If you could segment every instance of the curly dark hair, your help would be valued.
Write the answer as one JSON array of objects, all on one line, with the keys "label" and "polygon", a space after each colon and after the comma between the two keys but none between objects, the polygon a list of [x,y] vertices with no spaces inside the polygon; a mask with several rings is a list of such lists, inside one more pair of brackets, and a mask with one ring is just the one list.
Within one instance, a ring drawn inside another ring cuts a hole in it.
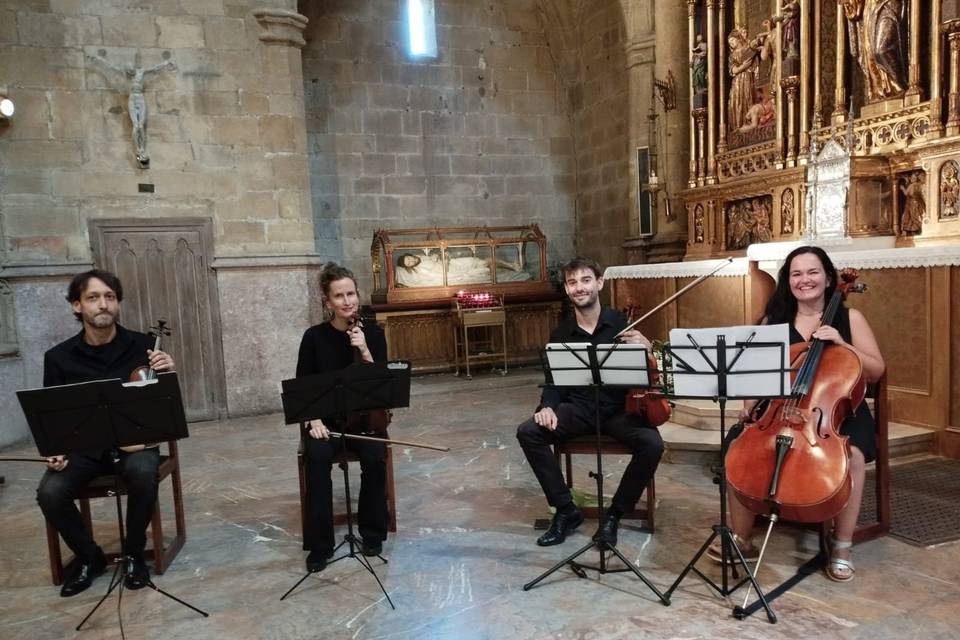
[{"label": "curly dark hair", "polygon": [[[114,274],[108,271],[99,269],[93,269],[74,276],[69,283],[66,298],[69,303],[79,302],[90,280],[94,278],[101,280],[106,285],[115,293],[117,301],[121,302],[123,298],[123,289],[119,278]],[[74,315],[77,321],[82,321],[82,314],[74,312]]]},{"label": "curly dark hair", "polygon": [[806,254],[813,254],[817,256],[822,264],[828,281],[825,292],[825,300],[830,301],[836,289],[838,281],[838,273],[833,263],[824,250],[818,246],[799,246],[788,254],[778,272],[776,288],[768,301],[761,321],[765,320],[769,324],[792,323],[796,315],[798,307],[797,301],[790,289],[789,278],[792,260],[799,255]]}]

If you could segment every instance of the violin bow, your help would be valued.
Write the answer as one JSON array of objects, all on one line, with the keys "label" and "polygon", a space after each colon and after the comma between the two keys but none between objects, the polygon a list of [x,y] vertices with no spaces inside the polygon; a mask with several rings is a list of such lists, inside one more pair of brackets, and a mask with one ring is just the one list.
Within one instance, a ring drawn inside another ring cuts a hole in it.
[{"label": "violin bow", "polygon": [[445,452],[451,451],[449,447],[433,445],[416,442],[390,439],[335,431],[330,430],[330,435],[337,437],[350,438],[362,440],[417,447]]},{"label": "violin bow", "polygon": [[614,340],[631,329],[684,294],[689,290],[698,285],[706,279],[712,276],[718,271],[732,263],[734,258],[728,257],[725,261],[720,264],[710,272],[702,275],[687,285],[664,300],[642,316],[628,325],[613,337]]}]

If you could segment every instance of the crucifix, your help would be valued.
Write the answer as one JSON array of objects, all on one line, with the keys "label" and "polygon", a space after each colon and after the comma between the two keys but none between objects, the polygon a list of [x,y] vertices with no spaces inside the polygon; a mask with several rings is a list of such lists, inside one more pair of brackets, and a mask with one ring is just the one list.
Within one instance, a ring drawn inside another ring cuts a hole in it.
[{"label": "crucifix", "polygon": [[143,169],[149,168],[150,159],[146,149],[147,143],[146,131],[147,123],[147,108],[144,96],[144,84],[147,75],[177,68],[175,64],[168,59],[161,63],[144,69],[140,63],[140,52],[135,53],[134,65],[117,66],[106,60],[104,51],[100,49],[97,56],[86,55],[86,58],[100,67],[105,71],[112,71],[120,73],[131,79],[128,101],[128,110],[132,125],[132,135],[138,166]]}]

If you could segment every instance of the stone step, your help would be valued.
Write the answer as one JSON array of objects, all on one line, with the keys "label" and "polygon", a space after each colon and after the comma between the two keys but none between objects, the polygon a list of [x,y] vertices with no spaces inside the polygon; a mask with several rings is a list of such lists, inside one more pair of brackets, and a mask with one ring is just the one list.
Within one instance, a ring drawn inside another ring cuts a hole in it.
[{"label": "stone step", "polygon": [[[665,443],[664,463],[710,465],[717,463],[720,446],[720,436],[719,431],[699,429],[671,422],[667,422],[659,428]],[[891,459],[928,452],[934,443],[935,430],[899,423],[890,422],[889,427],[889,450]]]}]

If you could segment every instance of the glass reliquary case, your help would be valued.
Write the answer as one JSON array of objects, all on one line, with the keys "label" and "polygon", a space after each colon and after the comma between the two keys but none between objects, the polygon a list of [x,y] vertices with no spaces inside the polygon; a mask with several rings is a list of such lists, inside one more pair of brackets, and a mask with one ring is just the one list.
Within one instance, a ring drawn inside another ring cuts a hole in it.
[{"label": "glass reliquary case", "polygon": [[549,293],[552,289],[546,264],[545,239],[537,224],[520,226],[502,226],[444,227],[378,230],[374,235],[371,250],[374,284],[373,303],[406,302],[450,298],[462,291],[484,291],[509,296]]}]

